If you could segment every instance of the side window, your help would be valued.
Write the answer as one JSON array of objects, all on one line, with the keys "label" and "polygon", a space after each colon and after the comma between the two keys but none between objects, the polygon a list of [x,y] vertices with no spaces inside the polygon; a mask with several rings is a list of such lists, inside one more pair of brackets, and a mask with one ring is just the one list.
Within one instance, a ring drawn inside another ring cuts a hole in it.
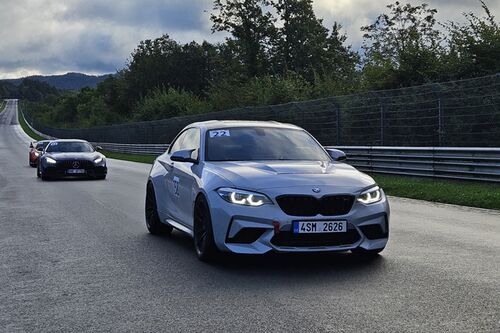
[{"label": "side window", "polygon": [[175,141],[172,145],[169,151],[170,154],[180,150],[199,149],[200,145],[200,134],[199,129],[195,128],[191,128],[182,133]]},{"label": "side window", "polygon": [[186,135],[183,141],[182,145],[183,149],[190,150],[192,149],[196,151],[192,153],[191,157],[195,159],[198,159],[199,150],[200,146],[200,133],[199,129],[195,128],[193,128],[186,131]]},{"label": "side window", "polygon": [[186,135],[182,143],[182,149],[184,150],[195,149],[199,149],[200,145],[200,134],[198,129],[194,128],[193,128],[186,131]]},{"label": "side window", "polygon": [[181,145],[184,138],[186,134],[186,131],[177,137],[177,138],[171,145],[169,151],[170,154],[177,151],[182,150]]}]

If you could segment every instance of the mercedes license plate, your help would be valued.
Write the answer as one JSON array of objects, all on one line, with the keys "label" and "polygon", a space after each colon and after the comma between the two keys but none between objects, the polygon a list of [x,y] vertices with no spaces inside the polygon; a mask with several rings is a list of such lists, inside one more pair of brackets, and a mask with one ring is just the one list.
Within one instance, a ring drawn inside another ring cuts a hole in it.
[{"label": "mercedes license plate", "polygon": [[85,173],[85,169],[68,169],[67,172],[67,174],[83,174]]}]

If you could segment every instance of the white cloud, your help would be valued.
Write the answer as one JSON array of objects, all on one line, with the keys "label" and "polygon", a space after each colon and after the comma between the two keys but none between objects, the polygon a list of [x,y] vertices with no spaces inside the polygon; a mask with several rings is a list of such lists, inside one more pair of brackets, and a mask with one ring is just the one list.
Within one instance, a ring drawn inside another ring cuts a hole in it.
[{"label": "white cloud", "polygon": [[[112,72],[124,66],[130,54],[140,41],[149,38],[155,38],[167,33],[173,38],[181,42],[209,40],[213,42],[223,40],[224,34],[211,34],[209,16],[212,5],[211,0],[57,0],[0,0],[0,78],[24,76],[30,74],[48,74],[75,71],[91,73],[99,73]],[[393,1],[365,0],[314,0],[314,7],[318,16],[324,19],[325,25],[330,26],[336,21],[342,24],[348,35],[348,42],[357,48],[361,45],[362,35],[359,28],[372,22],[378,14],[386,11],[385,5]],[[480,1],[462,0],[428,0],[429,5],[438,9],[438,19],[442,21],[449,20],[460,20],[462,11],[472,11],[481,13]],[[500,1],[485,0],[495,14],[500,12]],[[421,2],[410,1],[415,5]]]},{"label": "white cloud", "polygon": [[[386,5],[396,2],[393,0],[388,0],[384,1],[376,0],[314,0],[314,7],[318,16],[324,19],[325,25],[330,26],[336,21],[342,24],[348,37],[348,43],[352,44],[354,48],[359,48],[362,42],[362,34],[360,27],[370,24],[374,21],[377,16],[387,11]],[[436,17],[438,21],[445,22],[450,20],[454,21],[463,22],[463,12],[474,12],[483,17],[483,12],[479,0],[423,0],[419,1],[411,0],[410,1],[400,0],[400,3],[410,3],[415,6],[426,2],[430,8],[434,8],[438,10]],[[485,0],[485,2],[493,13],[500,14],[500,1],[496,0]]]}]

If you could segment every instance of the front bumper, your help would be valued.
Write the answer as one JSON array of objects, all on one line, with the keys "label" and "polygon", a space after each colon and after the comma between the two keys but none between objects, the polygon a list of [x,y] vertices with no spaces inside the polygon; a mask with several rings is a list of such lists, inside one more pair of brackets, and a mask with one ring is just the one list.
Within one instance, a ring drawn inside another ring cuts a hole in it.
[{"label": "front bumper", "polygon": [[[284,213],[273,198],[274,204],[257,207],[242,206],[229,203],[223,200],[215,191],[208,195],[212,218],[212,224],[216,245],[220,250],[244,254],[262,254],[270,251],[283,252],[302,252],[345,251],[360,247],[369,250],[383,248],[388,243],[390,210],[386,196],[378,203],[367,205],[355,201],[348,214],[329,217],[319,215],[312,217],[290,216]],[[347,221],[348,230],[344,233],[314,234],[293,234],[291,224],[295,221],[323,221]]]},{"label": "front bumper", "polygon": [[68,174],[68,168],[61,166],[56,165],[54,166],[44,166],[44,174],[51,178],[96,178],[103,177],[107,175],[107,166],[98,166],[88,167],[84,168],[85,173],[77,174]]}]

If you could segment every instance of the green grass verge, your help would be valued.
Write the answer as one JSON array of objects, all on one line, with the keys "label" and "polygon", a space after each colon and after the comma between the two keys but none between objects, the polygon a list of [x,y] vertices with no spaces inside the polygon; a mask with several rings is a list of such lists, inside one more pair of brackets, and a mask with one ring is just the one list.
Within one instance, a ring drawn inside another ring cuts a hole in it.
[{"label": "green grass verge", "polygon": [[45,140],[46,139],[42,137],[33,131],[31,129],[27,124],[24,119],[20,111],[18,111],[18,117],[19,123],[25,133],[32,138],[38,141],[43,140]]},{"label": "green grass verge", "polygon": [[467,206],[500,210],[500,184],[496,184],[484,182],[459,181],[416,177],[370,174],[387,194],[393,196],[425,200],[429,201]]},{"label": "green grass verge", "polygon": [[102,152],[105,156],[109,158],[123,160],[135,162],[152,164],[157,156],[145,155],[141,155],[122,153],[112,152],[104,150]]},{"label": "green grass verge", "polygon": [[[459,181],[402,176],[371,174],[377,183],[381,186],[388,195],[429,201],[500,210],[500,184],[494,184],[483,182]],[[149,155],[140,155],[102,151],[109,158],[142,163],[152,164],[156,157]],[[24,131],[30,136],[37,140],[41,140],[45,139],[35,133],[29,128],[19,113],[19,122]]]}]

